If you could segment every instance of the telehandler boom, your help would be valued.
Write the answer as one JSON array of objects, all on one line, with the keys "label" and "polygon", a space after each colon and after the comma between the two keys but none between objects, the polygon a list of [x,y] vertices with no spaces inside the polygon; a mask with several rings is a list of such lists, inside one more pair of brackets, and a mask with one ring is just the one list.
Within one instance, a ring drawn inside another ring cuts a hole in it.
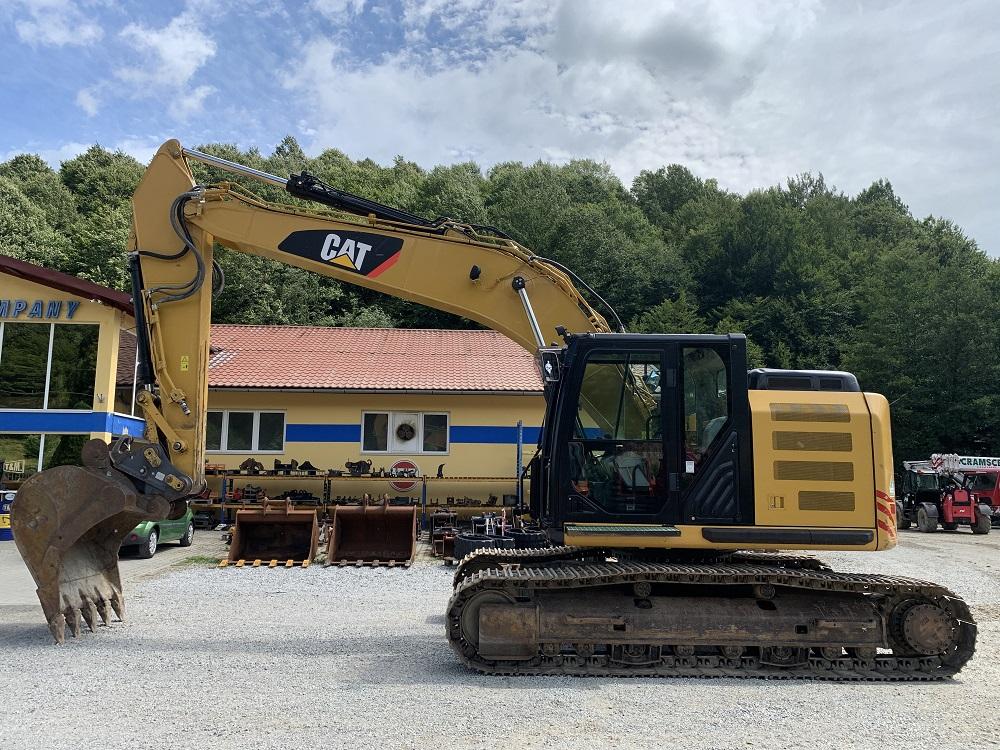
[{"label": "telehandler boom", "polygon": [[[147,426],[142,438],[87,443],[81,466],[41,471],[22,485],[12,520],[16,541],[36,581],[44,613],[55,638],[125,608],[116,561],[119,541],[139,519],[180,513],[187,498],[203,489],[208,360],[215,243],[473,319],[536,353],[545,383],[546,411],[540,443],[530,471],[530,514],[555,547],[473,554],[460,566],[447,615],[447,636],[460,660],[478,671],[507,674],[549,674],[791,676],[830,679],[936,679],[956,673],[973,654],[976,628],[965,602],[936,584],[888,576],[836,573],[811,557],[774,550],[885,550],[896,546],[889,411],[883,396],[863,392],[848,372],[746,370],[746,342],[742,335],[635,335],[610,325],[576,288],[603,303],[578,277],[554,261],[538,257],[497,229],[442,219],[431,221],[337,190],[306,174],[283,179],[168,142],[159,149],[135,193],[130,258],[138,339],[139,404]],[[265,202],[234,184],[197,185],[189,166],[189,158],[283,187],[294,196],[325,205],[325,212]]]}]

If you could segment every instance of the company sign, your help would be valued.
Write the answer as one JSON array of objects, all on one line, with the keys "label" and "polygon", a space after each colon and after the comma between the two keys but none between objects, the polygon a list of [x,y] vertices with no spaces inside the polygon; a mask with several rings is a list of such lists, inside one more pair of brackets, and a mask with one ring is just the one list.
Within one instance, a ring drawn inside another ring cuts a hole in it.
[{"label": "company sign", "polygon": [[1000,457],[986,457],[962,456],[955,454],[934,454],[931,458],[931,464],[936,469],[944,468],[949,471],[967,471],[996,469],[1000,472]]},{"label": "company sign", "polygon": [[59,319],[72,320],[80,305],[81,301],[48,300],[0,299],[0,319],[14,320],[19,319]]}]

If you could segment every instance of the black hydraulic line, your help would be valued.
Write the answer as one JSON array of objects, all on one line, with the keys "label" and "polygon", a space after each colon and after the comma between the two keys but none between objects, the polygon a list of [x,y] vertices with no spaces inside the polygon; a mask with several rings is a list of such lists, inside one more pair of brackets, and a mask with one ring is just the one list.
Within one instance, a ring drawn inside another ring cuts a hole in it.
[{"label": "black hydraulic line", "polygon": [[184,243],[185,248],[173,256],[167,256],[149,251],[140,251],[140,255],[148,255],[152,257],[173,259],[181,257],[189,252],[194,255],[197,267],[195,276],[191,281],[180,284],[164,284],[148,290],[147,294],[162,293],[175,290],[176,294],[167,294],[156,302],[162,304],[186,299],[197,293],[204,281],[206,271],[204,261],[200,254],[188,229],[183,214],[184,205],[191,199],[200,195],[202,188],[196,186],[192,191],[182,194],[175,199],[171,208],[170,216],[171,226]]},{"label": "black hydraulic line", "polygon": [[622,333],[627,333],[626,329],[617,313],[615,309],[577,274],[565,265],[551,259],[536,255],[531,257],[531,260],[539,260],[549,264],[560,270],[568,275],[587,292],[599,301],[610,313],[618,327],[618,331]]},{"label": "black hydraulic line", "polygon": [[354,214],[364,216],[373,215],[380,219],[411,224],[443,232],[444,228],[423,217],[400,210],[333,187],[323,182],[318,178],[305,172],[290,176],[286,185],[287,191],[293,196],[319,203]]},{"label": "black hydraulic line", "polygon": [[148,327],[146,320],[146,313],[143,301],[143,286],[141,269],[138,253],[129,253],[128,261],[132,290],[133,311],[136,324],[137,349],[136,376],[137,385],[145,386],[152,385],[155,381],[151,357]]}]

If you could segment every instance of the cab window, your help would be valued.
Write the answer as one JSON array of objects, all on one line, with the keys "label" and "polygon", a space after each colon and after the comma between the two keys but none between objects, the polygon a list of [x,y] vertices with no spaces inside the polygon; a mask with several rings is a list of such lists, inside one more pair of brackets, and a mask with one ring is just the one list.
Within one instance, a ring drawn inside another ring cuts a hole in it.
[{"label": "cab window", "polygon": [[594,353],[586,363],[577,405],[574,433],[569,446],[571,491],[588,498],[613,514],[658,512],[666,495],[663,477],[663,440],[660,411],[661,399],[660,375],[662,370],[660,354],[639,352]]},{"label": "cab window", "polygon": [[685,347],[681,358],[683,399],[684,474],[692,474],[698,471],[730,417],[728,377],[728,366],[718,351],[708,347]]}]

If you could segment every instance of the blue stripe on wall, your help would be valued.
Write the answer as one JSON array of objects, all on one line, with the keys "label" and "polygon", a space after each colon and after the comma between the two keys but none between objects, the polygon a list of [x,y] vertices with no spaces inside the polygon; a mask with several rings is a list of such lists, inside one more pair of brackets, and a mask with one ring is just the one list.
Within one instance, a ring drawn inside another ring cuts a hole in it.
[{"label": "blue stripe on wall", "polygon": [[59,411],[25,410],[23,411],[0,411],[0,431],[23,433],[74,433],[107,432],[117,435],[127,434],[133,436],[142,435],[144,424],[142,419],[111,413],[86,411],[63,412]]},{"label": "blue stripe on wall", "polygon": [[[450,431],[450,443],[517,444],[517,428],[500,426],[451,426]],[[537,444],[541,428],[525,426],[523,430],[523,443],[528,444]]]},{"label": "blue stripe on wall", "polygon": [[[288,423],[285,430],[285,442],[348,443],[359,443],[361,439],[361,424],[296,424]],[[517,444],[517,428],[502,426],[451,426],[448,439],[453,443],[506,444]],[[525,426],[523,430],[523,439],[525,444],[537,444],[541,428]]]},{"label": "blue stripe on wall", "polygon": [[285,437],[286,442],[348,442],[359,443],[361,439],[361,424],[286,424]]}]

